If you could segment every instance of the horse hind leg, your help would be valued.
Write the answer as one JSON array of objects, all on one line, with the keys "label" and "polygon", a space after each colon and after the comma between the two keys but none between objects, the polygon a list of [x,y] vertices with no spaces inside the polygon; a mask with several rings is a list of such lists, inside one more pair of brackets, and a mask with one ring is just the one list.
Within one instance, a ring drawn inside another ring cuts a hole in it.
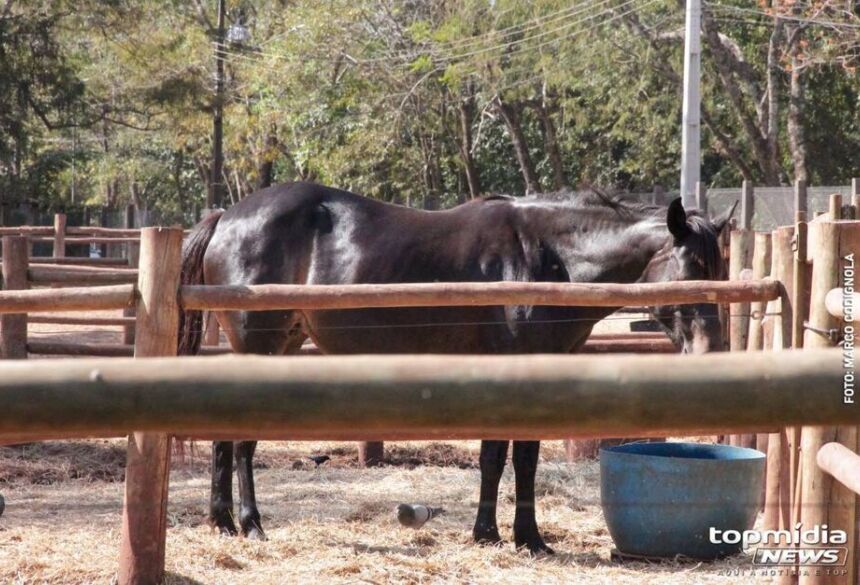
[{"label": "horse hind leg", "polygon": [[517,548],[525,547],[533,554],[541,553],[554,554],[553,550],[545,544],[539,532],[536,520],[535,499],[535,479],[539,456],[540,441],[514,441],[512,455],[515,477],[516,506],[514,524],[514,540]]},{"label": "horse hind leg", "polygon": [[248,538],[256,540],[267,540],[262,528],[260,515],[256,503],[252,463],[257,441],[243,441],[235,443],[235,455],[240,498],[240,509],[239,518],[242,535]]}]

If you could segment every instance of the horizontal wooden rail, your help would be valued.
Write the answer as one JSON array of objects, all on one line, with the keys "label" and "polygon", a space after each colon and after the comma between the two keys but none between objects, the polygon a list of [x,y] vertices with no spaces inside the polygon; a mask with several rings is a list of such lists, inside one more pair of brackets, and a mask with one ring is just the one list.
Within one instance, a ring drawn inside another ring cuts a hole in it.
[{"label": "horizontal wooden rail", "polygon": [[201,437],[316,440],[483,439],[556,439],[579,436],[642,436],[642,432],[679,433],[754,432],[792,425],[859,424],[860,413],[842,404],[842,363],[840,350],[809,350],[796,352],[713,354],[702,356],[573,356],[538,355],[520,356],[368,356],[296,357],[224,356],[208,358],[151,358],[53,361],[48,369],[12,361],[0,363],[0,441],[116,436],[135,431],[174,433]]},{"label": "horizontal wooden rail", "polygon": [[343,309],[377,307],[452,306],[486,306],[520,304],[529,305],[619,307],[633,305],[661,305],[774,300],[779,297],[781,285],[778,281],[766,280],[733,282],[693,281],[639,284],[600,283],[596,284],[527,282],[377,284],[335,285],[266,285],[232,286],[195,285],[181,287],[181,302],[186,309],[207,310]]},{"label": "horizontal wooden rail", "polygon": [[825,296],[825,305],[828,311],[831,315],[840,319],[845,319],[845,309],[849,307],[851,315],[854,320],[860,319],[860,314],[857,313],[860,311],[860,292],[854,292],[846,295],[843,288],[834,288]]},{"label": "horizontal wooden rail", "polygon": [[822,446],[817,453],[817,465],[855,493],[860,494],[860,456],[841,444],[831,442]]},{"label": "horizontal wooden rail", "polygon": [[31,265],[28,270],[28,280],[35,284],[72,284],[81,286],[132,283],[137,282],[137,269],[126,269],[80,266],[67,266]]},{"label": "horizontal wooden rail", "polygon": [[28,323],[33,324],[72,325],[91,326],[134,326],[136,319],[133,317],[88,317],[68,316],[46,315],[32,315],[28,317]]},{"label": "horizontal wooden rail", "polygon": [[678,353],[679,351],[669,338],[663,336],[662,339],[651,338],[641,339],[601,339],[589,338],[581,349],[580,353],[592,354],[607,353]]},{"label": "horizontal wooden rail", "polygon": [[66,228],[65,233],[71,236],[116,237],[123,237],[140,238],[140,229],[134,228],[113,228],[95,227],[75,226]]},{"label": "horizontal wooden rail", "polygon": [[0,227],[0,237],[5,236],[22,236],[45,235],[54,235],[54,226],[17,226],[15,227]]},{"label": "horizontal wooden rail", "polygon": [[76,288],[21,290],[0,291],[0,314],[42,312],[81,311],[96,310],[121,309],[133,305],[135,298],[135,286],[130,284],[123,285],[80,287]]},{"label": "horizontal wooden rail", "polygon": [[129,265],[127,259],[123,258],[101,257],[96,258],[82,257],[67,257],[63,258],[43,257],[30,257],[30,266],[37,265],[61,265],[84,266],[92,266],[96,267],[111,266],[124,267]]},{"label": "horizontal wooden rail", "polygon": [[[126,344],[92,343],[75,343],[62,341],[42,340],[28,341],[27,348],[29,353],[40,355],[54,355],[100,357],[132,357],[134,353],[134,346]],[[201,355],[220,355],[232,353],[231,348],[213,347],[203,347],[199,350]]]},{"label": "horizontal wooden rail", "polygon": [[[64,238],[65,245],[80,245],[93,244],[139,243],[140,237],[129,237],[119,236],[115,237],[95,236],[79,236],[77,237],[68,237]],[[54,242],[54,236],[34,236],[29,239],[35,243],[50,243]]]}]

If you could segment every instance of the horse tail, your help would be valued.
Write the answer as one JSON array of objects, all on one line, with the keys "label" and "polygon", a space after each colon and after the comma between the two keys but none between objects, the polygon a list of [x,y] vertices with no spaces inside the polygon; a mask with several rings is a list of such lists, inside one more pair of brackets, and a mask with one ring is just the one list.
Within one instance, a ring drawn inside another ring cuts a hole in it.
[{"label": "horse tail", "polygon": [[[220,210],[212,212],[195,227],[184,243],[182,255],[181,285],[199,285],[204,284],[203,262],[205,253],[221,217],[224,212]],[[183,310],[180,315],[178,349],[177,355],[196,355],[199,351],[202,342],[203,332],[203,312],[198,310]]]}]

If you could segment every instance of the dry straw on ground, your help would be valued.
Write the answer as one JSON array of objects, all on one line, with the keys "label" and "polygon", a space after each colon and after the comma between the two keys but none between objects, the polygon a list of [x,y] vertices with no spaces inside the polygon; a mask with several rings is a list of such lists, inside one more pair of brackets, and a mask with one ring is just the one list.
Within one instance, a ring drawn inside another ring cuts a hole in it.
[{"label": "dry straw on ground", "polygon": [[[537,481],[539,520],[546,538],[559,554],[536,559],[515,550],[510,543],[498,548],[475,546],[468,537],[478,498],[477,442],[391,444],[389,465],[375,469],[358,469],[354,445],[321,443],[261,443],[258,460],[257,494],[270,541],[264,543],[216,536],[205,523],[205,506],[208,499],[208,446],[200,444],[183,462],[175,462],[171,480],[168,540],[168,583],[232,584],[240,581],[261,584],[302,583],[577,583],[688,585],[700,583],[736,583],[740,578],[727,573],[750,562],[744,557],[713,563],[616,563],[609,560],[612,545],[599,508],[598,464],[592,461],[565,464],[560,443],[547,443]],[[8,509],[0,521],[0,583],[110,584],[115,571],[122,495],[123,453],[121,441],[85,441],[0,448],[0,489],[6,497]],[[449,512],[417,531],[399,527],[393,510],[401,501],[443,505]],[[513,476],[509,468],[502,485],[500,518],[502,535],[510,539],[513,510]],[[328,453],[333,459],[317,467],[306,455]]]}]

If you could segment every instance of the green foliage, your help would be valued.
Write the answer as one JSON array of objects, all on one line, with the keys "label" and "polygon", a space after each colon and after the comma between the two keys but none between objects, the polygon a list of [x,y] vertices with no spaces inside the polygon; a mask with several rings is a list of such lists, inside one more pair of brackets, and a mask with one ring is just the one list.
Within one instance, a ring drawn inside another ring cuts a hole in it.
[{"label": "green foliage", "polygon": [[[658,48],[623,24],[627,6],[613,1],[614,13],[564,0],[328,0],[229,0],[227,22],[247,27],[251,39],[226,46],[224,177],[231,203],[245,196],[270,175],[276,181],[315,180],[387,200],[427,206],[450,205],[467,198],[466,157],[472,158],[483,192],[523,193],[525,185],[508,129],[496,106],[499,99],[516,107],[527,150],[542,187],[549,188],[558,180],[541,112],[547,112],[557,134],[562,174],[570,185],[593,183],[644,191],[659,183],[672,189],[678,182],[680,150],[680,97],[678,83],[667,79],[662,65],[681,71],[683,17],[675,1],[663,0],[638,7],[635,17],[648,31],[668,37]],[[119,206],[132,202],[170,220],[192,221],[192,209],[205,205],[212,148],[212,115],[219,98],[214,91],[216,2],[207,0],[79,0],[40,0],[10,4],[12,11],[0,15],[0,195],[49,209],[80,204]],[[860,165],[860,81],[848,69],[835,66],[834,44],[821,35],[811,39],[809,51],[820,55],[807,76],[809,165],[813,183],[845,182]],[[750,150],[713,67],[705,63],[704,101],[720,129],[744,156]],[[727,20],[719,26],[736,42],[746,60],[760,72],[771,27]],[[742,176],[705,128],[703,180],[718,185],[736,184]],[[471,146],[464,154],[459,105],[467,102]],[[792,159],[782,147],[782,165],[790,176]]]}]

